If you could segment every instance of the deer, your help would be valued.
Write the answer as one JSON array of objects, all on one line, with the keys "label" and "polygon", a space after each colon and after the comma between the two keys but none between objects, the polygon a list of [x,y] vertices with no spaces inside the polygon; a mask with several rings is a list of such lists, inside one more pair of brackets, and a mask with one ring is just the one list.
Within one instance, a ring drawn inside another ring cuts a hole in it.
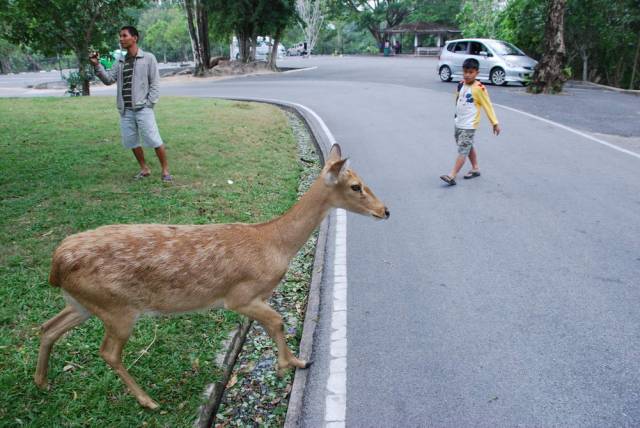
[{"label": "deer", "polygon": [[41,388],[46,389],[49,357],[54,344],[62,335],[96,315],[102,322],[105,331],[99,354],[117,374],[142,407],[155,410],[159,405],[136,382],[123,365],[122,352],[140,315],[168,315],[207,309],[225,309],[235,311],[262,324],[277,346],[277,366],[279,376],[288,368],[308,368],[312,362],[296,358],[286,343],[282,317],[266,302],[286,273],[290,261],[333,208],[339,208],[378,219],[388,219],[391,213],[348,165],[348,160],[342,158],[340,145],[334,144],[318,177],[304,195],[284,214],[267,222],[194,225],[132,224],[109,225],[68,236],[53,252],[49,281],[52,286],[61,288],[66,305],[62,311],[41,326],[41,339],[34,381]]}]

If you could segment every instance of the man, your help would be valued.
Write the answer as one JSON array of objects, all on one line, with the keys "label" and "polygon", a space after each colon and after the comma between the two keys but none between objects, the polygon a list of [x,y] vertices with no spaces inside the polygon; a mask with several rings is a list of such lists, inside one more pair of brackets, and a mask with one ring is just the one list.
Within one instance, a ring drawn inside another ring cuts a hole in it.
[{"label": "man", "polygon": [[165,148],[159,133],[154,114],[153,108],[159,98],[159,74],[156,59],[153,54],[144,51],[137,46],[139,34],[136,28],[132,26],[125,26],[120,29],[119,37],[121,48],[127,51],[126,56],[118,60],[108,72],[99,62],[99,57],[97,53],[91,53],[90,60],[95,69],[96,74],[104,84],[109,85],[117,82],[117,107],[121,116],[121,128],[122,142],[125,148],[131,148],[140,166],[140,170],[133,178],[140,179],[150,176],[150,170],[145,162],[144,153],[140,143],[140,136],[145,146],[154,148],[162,169],[161,180],[170,183],[173,179],[169,172]]}]

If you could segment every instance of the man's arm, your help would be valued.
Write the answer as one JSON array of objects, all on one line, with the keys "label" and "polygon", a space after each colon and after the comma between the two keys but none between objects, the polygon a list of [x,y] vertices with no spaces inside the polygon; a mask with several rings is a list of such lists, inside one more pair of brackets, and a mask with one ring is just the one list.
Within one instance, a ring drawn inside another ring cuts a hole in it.
[{"label": "man's arm", "polygon": [[98,63],[97,65],[94,65],[94,71],[97,77],[106,85],[111,85],[117,81],[118,73],[118,68],[120,65],[119,61],[116,61],[110,70],[105,70],[102,64]]},{"label": "man's arm", "polygon": [[160,78],[157,63],[155,56],[151,56],[152,59],[149,66],[148,70],[149,88],[149,92],[147,100],[151,107],[152,107],[158,102],[159,98],[159,82]]}]

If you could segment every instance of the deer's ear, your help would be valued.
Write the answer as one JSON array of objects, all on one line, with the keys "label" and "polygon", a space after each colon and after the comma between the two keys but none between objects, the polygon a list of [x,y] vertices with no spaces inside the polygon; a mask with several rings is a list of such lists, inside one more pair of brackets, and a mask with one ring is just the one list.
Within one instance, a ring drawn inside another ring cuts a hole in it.
[{"label": "deer's ear", "polygon": [[330,150],[327,163],[334,162],[340,160],[342,156],[340,146],[337,144],[333,144]]},{"label": "deer's ear", "polygon": [[325,177],[325,183],[328,185],[334,185],[338,183],[340,175],[344,173],[348,168],[348,163],[349,165],[348,159],[342,159],[337,161],[336,161],[329,165],[326,172]]}]

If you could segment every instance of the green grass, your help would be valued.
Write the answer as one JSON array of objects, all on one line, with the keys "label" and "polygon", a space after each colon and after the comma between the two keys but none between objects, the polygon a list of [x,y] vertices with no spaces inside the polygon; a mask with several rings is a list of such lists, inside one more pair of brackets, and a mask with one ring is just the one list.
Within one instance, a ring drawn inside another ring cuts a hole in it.
[{"label": "green grass", "polygon": [[159,181],[160,169],[153,151],[146,151],[153,177],[138,182],[131,179],[138,169],[131,152],[121,148],[118,116],[113,98],[0,100],[0,333],[0,426],[52,427],[57,426],[99,426],[120,427],[149,426],[187,426],[193,423],[204,387],[221,375],[214,362],[215,353],[221,352],[221,341],[237,323],[238,315],[223,311],[211,311],[171,318],[141,318],[124,352],[125,367],[130,365],[153,340],[157,328],[157,338],[149,350],[129,371],[162,407],[156,413],[142,409],[98,354],[103,332],[101,323],[94,318],[59,340],[51,354],[49,378],[52,390],[40,391],[32,381],[39,343],[39,325],[59,312],[64,305],[59,289],[47,285],[51,254],[60,241],[69,234],[113,223],[165,223],[188,224],[264,221],[282,213],[295,202],[300,170],[296,160],[296,143],[285,116],[272,106],[225,101],[164,97],[155,109],[175,183],[167,186]]}]

